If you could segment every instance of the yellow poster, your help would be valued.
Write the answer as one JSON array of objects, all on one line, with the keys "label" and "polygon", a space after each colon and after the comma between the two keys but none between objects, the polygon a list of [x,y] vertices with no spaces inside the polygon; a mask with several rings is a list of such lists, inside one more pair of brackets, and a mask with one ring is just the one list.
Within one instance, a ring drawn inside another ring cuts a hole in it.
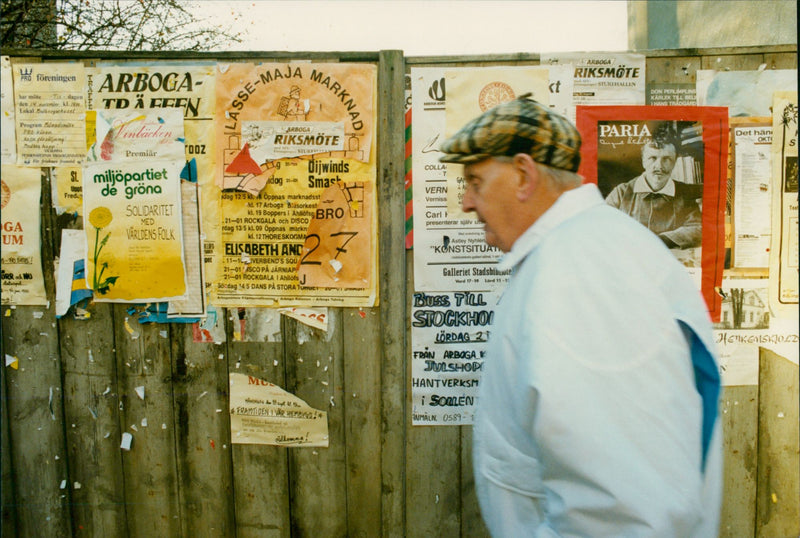
[{"label": "yellow poster", "polygon": [[[373,306],[377,300],[377,225],[374,144],[376,70],[374,65],[293,63],[285,64],[219,64],[217,76],[217,176],[219,184],[220,227],[217,243],[221,249],[211,301],[219,306]],[[320,266],[334,271],[326,276],[317,270]]]},{"label": "yellow poster", "polygon": [[[445,138],[448,138],[471,120],[497,105],[513,100],[530,92],[532,98],[544,105],[550,105],[550,80],[548,70],[538,66],[519,67],[457,68],[444,70],[447,93],[445,103],[446,117]],[[464,184],[461,165],[446,163],[447,197],[447,218],[476,218],[474,213],[464,214],[461,209],[461,200],[463,196]]]},{"label": "yellow poster", "polygon": [[1,212],[2,216],[2,305],[47,305],[48,301],[45,292],[40,250],[40,219],[41,169],[3,164],[0,185],[2,192]]},{"label": "yellow poster", "polygon": [[186,292],[180,184],[180,175],[185,165],[183,154],[183,120],[181,112],[173,109],[146,113],[97,111],[97,140],[90,152],[90,161],[85,164],[83,172],[84,227],[87,243],[85,268],[87,284],[95,293],[95,301],[138,302],[162,301],[181,298]]}]

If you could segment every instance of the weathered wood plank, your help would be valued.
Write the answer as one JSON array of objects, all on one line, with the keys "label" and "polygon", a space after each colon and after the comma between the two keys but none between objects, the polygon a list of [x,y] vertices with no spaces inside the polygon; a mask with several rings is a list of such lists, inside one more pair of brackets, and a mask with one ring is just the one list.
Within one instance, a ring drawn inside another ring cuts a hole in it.
[{"label": "weathered wood plank", "polygon": [[305,536],[347,536],[347,526],[344,414],[343,395],[344,375],[342,345],[342,308],[328,308],[328,333],[310,327],[292,319],[285,319],[287,390],[298,396],[313,408],[327,412],[329,443],[328,448],[292,448],[289,452],[289,465],[292,535]]},{"label": "weathered wood plank", "polygon": [[[172,374],[169,340],[164,328],[154,324],[140,325],[135,317],[126,312],[127,305],[115,304],[114,309],[117,368],[117,391],[120,401],[119,419],[121,435],[132,434],[133,439],[130,451],[122,451],[123,459],[125,501],[127,512],[127,528],[130,536],[177,536],[181,534],[181,517],[176,456],[176,438],[178,426],[174,421]],[[144,391],[144,400],[136,393],[140,386]],[[114,440],[119,447],[121,438]]]},{"label": "weathered wood plank", "polygon": [[41,214],[41,251],[44,280],[49,306],[28,306],[3,309],[2,328],[3,353],[19,358],[19,370],[6,369],[6,402],[9,424],[10,455],[14,478],[13,500],[16,509],[17,531],[20,536],[68,536],[72,533],[69,488],[61,489],[62,480],[69,484],[65,435],[61,364],[59,359],[58,334],[54,311],[55,295],[53,258],[54,249],[53,236],[54,224],[50,192],[50,169],[42,168]]},{"label": "weathered wood plank", "polygon": [[64,371],[65,417],[68,427],[66,433],[72,494],[74,526],[79,532],[94,536],[115,536],[126,524],[123,484],[122,456],[120,447],[119,400],[116,388],[116,364],[114,350],[112,305],[95,303],[90,308],[92,316],[81,322],[68,315],[59,321],[61,340],[61,360]]},{"label": "weathered wood plank", "polygon": [[800,532],[800,400],[800,373],[798,365],[762,347],[759,354],[759,379],[758,464],[758,483],[756,536],[765,538],[799,536]]},{"label": "weathered wood plank", "polygon": [[[17,536],[17,529],[14,490],[15,486],[13,476],[14,472],[12,466],[11,449],[6,388],[6,369],[11,367],[5,365],[5,358],[0,371],[0,428],[0,459],[2,463],[2,483],[0,483],[0,498],[2,505],[2,525],[0,529],[0,535],[9,536]],[[5,353],[5,347],[3,343],[3,350]]]},{"label": "weathered wood plank", "polygon": [[462,516],[461,527],[461,536],[465,538],[490,538],[490,534],[483,521],[475,490],[475,484],[472,460],[472,452],[473,430],[472,426],[462,426],[461,431],[461,489],[462,495],[461,512]]},{"label": "weathered wood plank", "polygon": [[[283,447],[243,444],[232,444],[236,536],[240,538],[287,538],[291,535],[288,460],[288,449]],[[286,388],[283,342],[260,343],[229,341],[227,345],[229,373],[240,373],[257,377]]]},{"label": "weathered wood plank", "polygon": [[401,51],[380,51],[378,71],[378,170],[380,310],[381,348],[380,352],[381,384],[380,416],[381,424],[381,514],[382,522],[381,537],[406,536],[405,487],[405,443],[406,439],[408,378],[406,374],[407,354],[406,341],[407,329],[406,300],[410,295],[406,275],[404,191],[405,163],[405,123],[402,104],[404,99],[404,59]]},{"label": "weathered wood plank", "polygon": [[723,477],[724,481],[722,510],[720,520],[720,537],[736,538],[755,535],[755,505],[757,480],[758,422],[758,386],[724,386],[721,399],[720,414],[722,425],[724,464]]},{"label": "weathered wood plank", "polygon": [[342,404],[345,410],[345,456],[347,475],[347,535],[355,537],[381,536],[381,452],[375,448],[381,443],[381,339],[380,312],[378,308],[362,309],[349,308],[343,311],[344,383]]},{"label": "weathered wood plank", "polygon": [[230,436],[228,368],[224,345],[194,343],[190,324],[174,324],[169,328],[174,368],[172,379],[176,431],[178,482],[184,536],[232,536],[234,532],[234,519],[232,469]]}]

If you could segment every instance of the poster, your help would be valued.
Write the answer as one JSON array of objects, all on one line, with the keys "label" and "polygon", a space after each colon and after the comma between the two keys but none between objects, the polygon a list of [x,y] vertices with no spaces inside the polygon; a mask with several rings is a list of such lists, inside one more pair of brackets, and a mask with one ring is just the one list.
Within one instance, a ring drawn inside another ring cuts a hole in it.
[{"label": "poster", "polygon": [[40,248],[40,205],[42,178],[40,168],[22,167],[3,163],[0,184],[1,193],[0,212],[2,216],[2,305],[48,305],[45,291]]},{"label": "poster", "polygon": [[13,81],[13,77],[10,57],[6,56],[0,56],[0,161],[3,164],[16,164],[16,146],[14,104]]},{"label": "poster", "polygon": [[720,321],[714,325],[714,337],[719,358],[719,365],[723,385],[758,385],[759,348],[764,347],[797,364],[800,350],[797,324],[796,320],[775,318],[771,313],[768,301],[768,279],[740,278],[724,278],[719,291],[722,298]]},{"label": "poster", "polygon": [[[538,93],[547,92],[547,97],[538,96],[541,101],[563,109],[568,109],[571,103],[570,80],[564,80],[565,72],[564,68],[552,69],[535,66],[514,71],[489,69],[479,76],[475,73],[484,72],[482,68],[412,68],[410,77],[413,121],[411,143],[412,173],[415,183],[412,194],[414,222],[414,284],[417,291],[431,291],[495,289],[505,284],[509,273],[498,271],[495,267],[501,251],[485,244],[483,228],[471,214],[452,215],[448,210],[448,199],[454,198],[450,191],[458,189],[458,182],[448,180],[448,172],[455,180],[462,169],[459,165],[451,167],[439,161],[439,146],[446,137],[446,103],[453,90],[449,79],[455,75],[456,87],[470,88],[470,83],[492,87],[498,77],[513,72],[515,81],[518,76],[528,77],[528,82],[516,88],[535,88]],[[474,103],[469,107],[476,115],[480,114],[480,106]]]},{"label": "poster", "polygon": [[[86,69],[87,87],[87,108],[91,110],[141,111],[148,110],[179,110],[183,119],[185,143],[184,148],[185,158],[191,165],[189,169],[193,174],[191,178],[184,174],[186,181],[195,182],[199,197],[196,204],[189,206],[184,205],[184,210],[193,208],[200,220],[200,225],[185,229],[185,239],[196,241],[191,236],[199,230],[203,254],[203,274],[206,280],[214,278],[215,261],[218,250],[213,240],[219,223],[215,182],[214,118],[215,114],[215,62],[175,62],[156,61],[152,62],[98,62],[96,67]],[[188,276],[188,283],[193,287],[198,283],[193,276]],[[191,213],[184,219],[192,219]]]},{"label": "poster", "polygon": [[83,64],[79,62],[53,62],[55,63],[14,64],[13,75],[18,164],[29,166],[65,166],[82,164],[86,154],[84,113],[86,105],[84,95],[85,76]]},{"label": "poster", "polygon": [[770,178],[772,173],[771,162],[772,125],[764,123],[755,123],[741,124],[731,118],[731,132],[733,152],[733,174],[732,247],[732,268],[737,269],[767,268],[769,264],[769,255],[771,236],[771,216],[770,212],[771,200]]},{"label": "poster", "polygon": [[797,87],[797,70],[767,69],[747,71],[730,71],[698,70],[696,74],[697,104],[701,106],[727,106],[731,117],[771,116],[772,96],[775,91],[794,91]]},{"label": "poster", "polygon": [[293,447],[329,447],[327,412],[313,409],[301,399],[262,379],[243,374],[230,373],[230,406],[231,442],[237,444],[258,444]]},{"label": "poster", "polygon": [[220,223],[216,244],[220,247],[216,277],[212,285],[212,302],[221,306],[371,306],[377,303],[377,213],[375,184],[376,174],[374,151],[376,68],[366,64],[316,64],[312,63],[260,64],[218,64],[217,81],[217,191]]},{"label": "poster", "polygon": [[87,285],[95,292],[95,301],[150,302],[182,298],[186,291],[181,202],[180,175],[185,166],[183,143],[183,115],[178,109],[152,111],[97,111],[97,140],[89,152],[90,158],[83,168],[84,229],[87,243],[86,274]]},{"label": "poster", "polygon": [[798,315],[798,146],[798,105],[797,92],[776,92],[774,96],[773,114],[772,165],[772,237],[769,262],[770,266],[770,304],[778,316],[797,319]]},{"label": "poster", "polygon": [[646,58],[643,54],[611,52],[580,52],[562,53],[542,53],[540,57],[541,65],[573,64],[574,68],[573,96],[575,105],[645,105],[645,70]]},{"label": "poster", "polygon": [[499,292],[464,292],[442,293],[414,293],[412,301],[411,325],[412,373],[411,383],[412,401],[412,425],[467,425],[473,423],[477,395],[484,364],[484,359],[494,317],[494,310],[499,300]]},{"label": "poster", "polygon": [[[720,285],[724,263],[724,230],[725,188],[727,177],[728,121],[727,110],[723,107],[680,107],[578,106],[577,111],[577,125],[583,139],[582,161],[578,173],[597,185],[607,202],[636,218],[660,237],[686,267],[701,289],[713,320],[719,318],[720,298],[713,290]],[[665,148],[653,150],[645,143],[652,138],[663,139]]]},{"label": "poster", "polygon": [[[531,98],[546,106],[550,104],[549,72],[547,68],[537,67],[494,67],[446,70],[444,80],[448,93],[445,103],[445,127],[442,142],[457,132],[462,126],[491,108],[505,102],[511,101],[525,94],[531,94]],[[454,163],[443,163],[448,185],[446,215],[448,219],[467,217],[476,220],[475,213],[465,214],[460,207],[465,184],[462,174],[464,166]]]}]

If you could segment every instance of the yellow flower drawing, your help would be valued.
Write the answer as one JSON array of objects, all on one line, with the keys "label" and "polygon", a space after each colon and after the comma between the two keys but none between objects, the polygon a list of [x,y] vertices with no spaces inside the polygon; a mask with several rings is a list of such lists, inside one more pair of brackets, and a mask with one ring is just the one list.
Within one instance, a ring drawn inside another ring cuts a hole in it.
[{"label": "yellow flower drawing", "polygon": [[93,264],[94,264],[93,279],[92,289],[101,294],[107,293],[110,286],[114,284],[119,277],[117,276],[111,276],[103,279],[103,274],[108,267],[108,262],[102,263],[100,272],[98,275],[98,259],[103,248],[106,244],[110,236],[110,232],[105,235],[100,241],[100,230],[108,226],[111,222],[113,218],[112,212],[106,207],[100,206],[93,209],[89,215],[89,222],[96,230]]}]

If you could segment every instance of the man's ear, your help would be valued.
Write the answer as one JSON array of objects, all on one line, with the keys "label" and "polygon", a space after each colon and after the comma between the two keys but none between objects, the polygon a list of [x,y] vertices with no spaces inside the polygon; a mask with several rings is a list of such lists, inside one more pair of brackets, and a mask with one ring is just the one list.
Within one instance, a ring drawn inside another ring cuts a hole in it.
[{"label": "man's ear", "polygon": [[517,197],[519,201],[523,202],[531,197],[539,185],[540,179],[538,168],[530,155],[522,153],[515,154],[512,162],[518,174]]}]

